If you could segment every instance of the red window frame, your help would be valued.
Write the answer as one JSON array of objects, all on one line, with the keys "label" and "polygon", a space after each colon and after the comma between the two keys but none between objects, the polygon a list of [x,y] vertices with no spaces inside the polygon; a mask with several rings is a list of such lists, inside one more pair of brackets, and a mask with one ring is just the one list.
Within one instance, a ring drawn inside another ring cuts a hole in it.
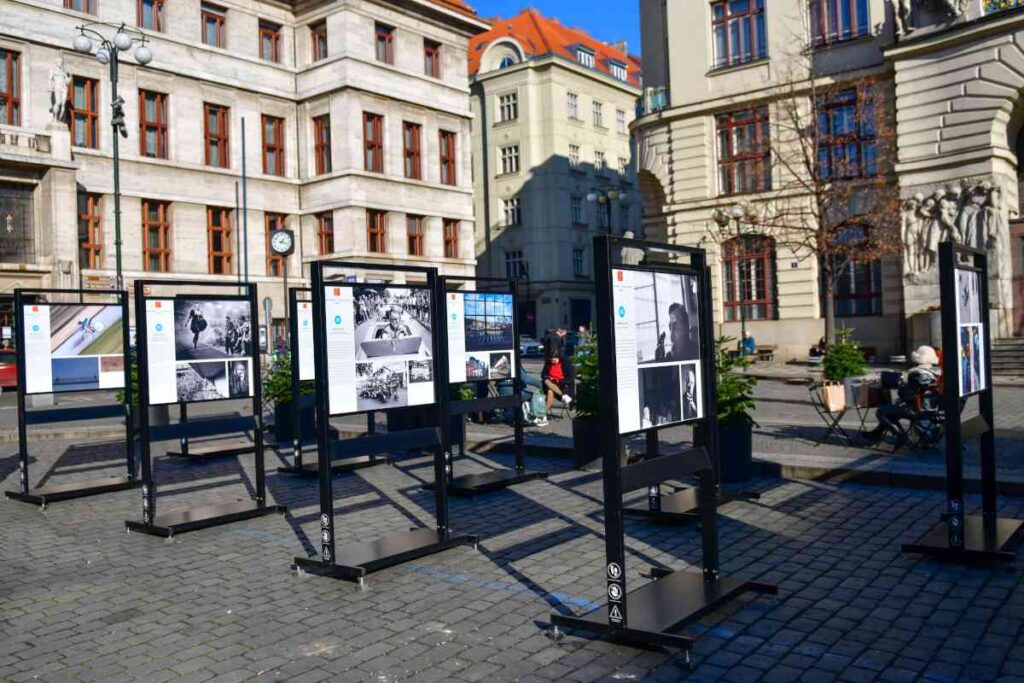
[{"label": "red window frame", "polygon": [[[141,210],[143,269],[148,272],[170,272],[170,260],[171,256],[170,237],[169,203],[143,199],[141,205]],[[156,236],[155,246],[151,243],[150,236]],[[156,218],[150,216],[152,212]]]},{"label": "red window frame", "polygon": [[418,180],[422,179],[422,156],[421,151],[422,125],[411,122],[403,122],[403,165],[405,177]]},{"label": "red window frame", "polygon": [[389,64],[394,64],[393,44],[394,42],[394,28],[378,22],[375,26],[375,54],[377,61]]},{"label": "red window frame", "polygon": [[[723,195],[728,195],[761,192],[771,189],[770,125],[768,107],[763,105],[722,114],[716,116],[716,126],[718,150],[719,192]],[[747,143],[745,147],[740,144],[744,139]]]},{"label": "red window frame", "polygon": [[334,253],[334,235],[333,212],[327,211],[316,215],[316,219],[318,250],[319,255],[326,255]]},{"label": "red window frame", "polygon": [[64,0],[64,8],[90,14],[96,14],[96,9],[95,0],[80,0],[77,2],[81,7],[75,7],[77,0]]},{"label": "red window frame", "polygon": [[[229,157],[230,153],[228,120],[229,108],[224,106],[204,102],[204,142],[205,162],[207,166],[230,168]],[[219,150],[217,163],[211,163],[213,149]],[[215,116],[216,129],[211,129],[210,124],[211,115]]]},{"label": "red window frame", "polygon": [[[137,26],[141,28],[162,32],[164,29],[163,12],[164,6],[164,0],[137,0]],[[150,25],[147,25],[145,12],[147,3],[152,7],[150,16],[151,20]]]},{"label": "red window frame", "polygon": [[458,236],[459,221],[454,219],[443,219],[443,234],[444,258],[459,259]]},{"label": "red window frame", "polygon": [[387,253],[386,235],[387,233],[387,212],[379,210],[369,209],[366,211],[367,227],[367,251],[374,253]]},{"label": "red window frame", "polygon": [[[260,21],[259,26],[259,47],[261,59],[274,63],[280,63],[280,26],[269,22]],[[269,46],[269,53],[264,50]],[[269,41],[266,44],[265,39]]]},{"label": "red window frame", "polygon": [[[860,37],[869,34],[869,17],[867,0],[808,0],[808,15],[811,32],[811,44],[815,47],[825,46]],[[849,24],[844,26],[844,20],[849,17]]]},{"label": "red window frame", "polygon": [[[843,318],[879,316],[883,314],[882,277],[882,259],[859,259],[855,257],[860,246],[870,244],[870,227],[863,224],[852,224],[842,227],[833,238],[834,243],[845,246],[844,253],[833,253],[833,275],[835,279],[833,290],[833,303],[835,316]],[[850,304],[852,312],[839,310],[845,304]],[[865,303],[867,310],[857,310]]]},{"label": "red window frame", "polygon": [[[99,145],[98,114],[98,96],[99,81],[95,79],[77,76],[72,78],[68,100],[70,103],[69,116],[71,123],[71,141],[73,146],[97,149]],[[83,87],[83,108],[76,107],[75,92],[80,83]],[[80,121],[84,123],[84,138],[80,141],[76,139],[77,123]]]},{"label": "red window frame", "polygon": [[[222,8],[204,3],[201,6],[201,17],[200,26],[201,34],[200,39],[203,44],[211,47],[222,48],[226,48],[226,11]],[[213,26],[213,34],[212,38],[213,42],[209,42],[207,30],[208,26],[211,21]]]},{"label": "red window frame", "polygon": [[441,44],[435,41],[424,39],[424,71],[425,75],[436,79],[441,77]]},{"label": "red window frame", "polygon": [[0,69],[4,70],[6,89],[0,91],[0,122],[6,125],[21,126],[21,93],[20,70],[20,52],[0,49]]},{"label": "red window frame", "polygon": [[262,152],[263,172],[268,175],[284,176],[284,118],[267,115],[262,115],[261,119],[262,141]]},{"label": "red window frame", "polygon": [[[168,147],[167,143],[168,127],[167,94],[145,90],[139,90],[139,134],[140,154],[142,157],[168,159]],[[147,98],[153,98],[155,119],[148,119]],[[155,149],[151,154],[147,144],[150,132],[154,135]]]},{"label": "red window frame", "polygon": [[740,321],[740,305],[746,308],[746,320],[770,320],[775,318],[777,309],[775,293],[775,244],[772,238],[762,235],[744,235],[729,239],[722,244],[723,284],[723,302],[726,322]]},{"label": "red window frame", "polygon": [[313,118],[314,148],[315,171],[317,175],[328,173],[332,172],[331,145],[331,135],[330,114],[325,114]]},{"label": "red window frame", "polygon": [[822,179],[834,177],[845,179],[871,177],[878,174],[876,105],[873,84],[835,88],[816,98],[815,107],[817,131],[817,171]]},{"label": "red window frame", "polygon": [[723,68],[766,58],[768,49],[765,31],[765,0],[746,0],[747,9],[733,12],[733,4],[741,0],[719,0],[711,5],[712,19],[712,36],[714,45],[713,58],[714,68]]},{"label": "red window frame", "polygon": [[327,26],[325,20],[314,24],[310,25],[311,59],[313,63],[328,58]]},{"label": "red window frame", "polygon": [[439,130],[440,164],[440,183],[453,186],[457,184],[456,169],[456,133],[449,131]]},{"label": "red window frame", "polygon": [[424,220],[422,216],[408,215],[406,220],[407,234],[408,254],[412,256],[424,256]]},{"label": "red window frame", "polygon": [[103,249],[102,226],[101,194],[81,192],[78,195],[78,227],[79,249],[79,266],[83,269],[94,269],[102,267],[102,253]]},{"label": "red window frame", "polygon": [[284,214],[269,213],[265,213],[265,239],[266,261],[266,274],[271,277],[282,277],[284,268],[284,257],[274,253],[271,247],[271,240],[274,232],[285,228],[286,222],[286,218]]},{"label": "red window frame", "polygon": [[383,134],[383,116],[375,113],[364,112],[363,117],[364,147],[364,169],[370,172],[379,173],[384,173]]},{"label": "red window frame", "polygon": [[[227,208],[207,206],[208,267],[209,274],[232,274],[232,260],[233,256],[231,239],[232,233],[232,210]],[[221,248],[215,250],[215,240],[218,236]]]}]

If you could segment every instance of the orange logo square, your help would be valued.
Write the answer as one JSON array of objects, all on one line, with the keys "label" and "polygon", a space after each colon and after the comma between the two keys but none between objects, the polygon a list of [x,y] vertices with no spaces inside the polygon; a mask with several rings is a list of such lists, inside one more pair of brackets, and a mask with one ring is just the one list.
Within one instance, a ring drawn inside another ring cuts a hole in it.
[{"label": "orange logo square", "polygon": [[334,296],[340,296],[340,288],[334,288]]},{"label": "orange logo square", "polygon": [[624,280],[624,272],[622,271],[617,271],[617,280],[621,282],[622,281]]},{"label": "orange logo square", "polygon": [[34,312],[38,312],[39,310],[38,306],[33,305],[31,309],[33,313]]},{"label": "orange logo square", "polygon": [[157,308],[158,309],[162,307],[162,302],[160,301],[156,301],[155,304],[155,308]]}]

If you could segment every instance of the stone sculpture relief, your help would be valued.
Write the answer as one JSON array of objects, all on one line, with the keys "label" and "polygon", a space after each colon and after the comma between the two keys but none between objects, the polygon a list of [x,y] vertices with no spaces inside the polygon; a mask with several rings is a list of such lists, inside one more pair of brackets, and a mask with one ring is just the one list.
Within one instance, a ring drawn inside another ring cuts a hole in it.
[{"label": "stone sculpture relief", "polygon": [[912,23],[912,18],[917,18],[919,9],[926,7],[945,15],[947,19],[954,19],[963,15],[967,8],[968,0],[891,0],[893,5],[897,36],[904,36],[912,32],[916,26]]},{"label": "stone sculpture relief", "polygon": [[[964,185],[955,183],[936,190],[929,195],[919,192],[904,200],[901,211],[901,235],[903,242],[904,274],[910,282],[918,282],[936,267],[939,242],[951,239],[963,245],[994,252],[998,258],[1006,250],[1004,244],[1008,231],[1001,187],[987,179]],[[998,263],[998,259],[993,257],[992,262]]]},{"label": "stone sculpture relief", "polygon": [[68,100],[68,91],[71,80],[71,76],[64,67],[63,58],[58,55],[48,75],[50,103],[49,110],[55,122],[66,123],[68,114],[67,106]]}]

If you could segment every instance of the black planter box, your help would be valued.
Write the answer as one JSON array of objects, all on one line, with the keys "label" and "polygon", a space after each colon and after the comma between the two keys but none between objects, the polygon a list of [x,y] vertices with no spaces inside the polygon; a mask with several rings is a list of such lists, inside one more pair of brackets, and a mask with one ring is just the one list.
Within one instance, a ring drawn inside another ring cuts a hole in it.
[{"label": "black planter box", "polygon": [[576,417],[572,421],[574,467],[578,469],[595,460],[599,460],[602,455],[600,451],[601,437],[600,420],[596,417]]},{"label": "black planter box", "polygon": [[740,482],[749,480],[753,475],[752,450],[752,427],[751,422],[744,420],[727,423],[719,423],[721,463],[721,474],[723,482]]},{"label": "black planter box", "polygon": [[[294,403],[283,403],[275,406],[274,421],[274,433],[278,444],[291,443],[294,437]],[[300,420],[300,427],[302,434],[300,440],[304,442],[316,439],[315,424],[315,406],[309,405],[301,409]]]}]

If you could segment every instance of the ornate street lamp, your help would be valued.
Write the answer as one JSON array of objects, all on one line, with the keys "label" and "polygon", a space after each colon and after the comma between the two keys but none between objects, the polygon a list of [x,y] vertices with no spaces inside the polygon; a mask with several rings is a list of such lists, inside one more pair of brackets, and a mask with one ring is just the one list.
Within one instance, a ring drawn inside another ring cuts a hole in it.
[{"label": "ornate street lamp", "polygon": [[[100,22],[94,22],[76,27],[80,34],[74,38],[73,47],[76,52],[83,54],[92,54],[95,40],[96,45],[95,58],[100,64],[109,65],[111,86],[111,97],[113,141],[114,213],[116,273],[116,289],[123,289],[120,194],[119,149],[119,135],[127,139],[128,135],[124,120],[124,100],[118,94],[118,69],[121,53],[126,52],[134,47],[133,56],[136,63],[143,66],[151,62],[153,57],[145,35],[123,23],[119,25]],[[109,38],[99,31],[100,27],[115,30],[114,35]]]},{"label": "ornate street lamp", "polygon": [[[743,245],[744,228],[755,224],[757,215],[753,207],[746,203],[737,203],[726,209],[718,207],[713,210],[711,217],[720,228],[726,230],[732,223],[735,227],[735,236],[740,244]],[[741,354],[745,355],[746,323],[746,311],[744,287],[745,277],[741,268],[737,273],[739,306],[741,329],[741,338],[740,342]]]}]

